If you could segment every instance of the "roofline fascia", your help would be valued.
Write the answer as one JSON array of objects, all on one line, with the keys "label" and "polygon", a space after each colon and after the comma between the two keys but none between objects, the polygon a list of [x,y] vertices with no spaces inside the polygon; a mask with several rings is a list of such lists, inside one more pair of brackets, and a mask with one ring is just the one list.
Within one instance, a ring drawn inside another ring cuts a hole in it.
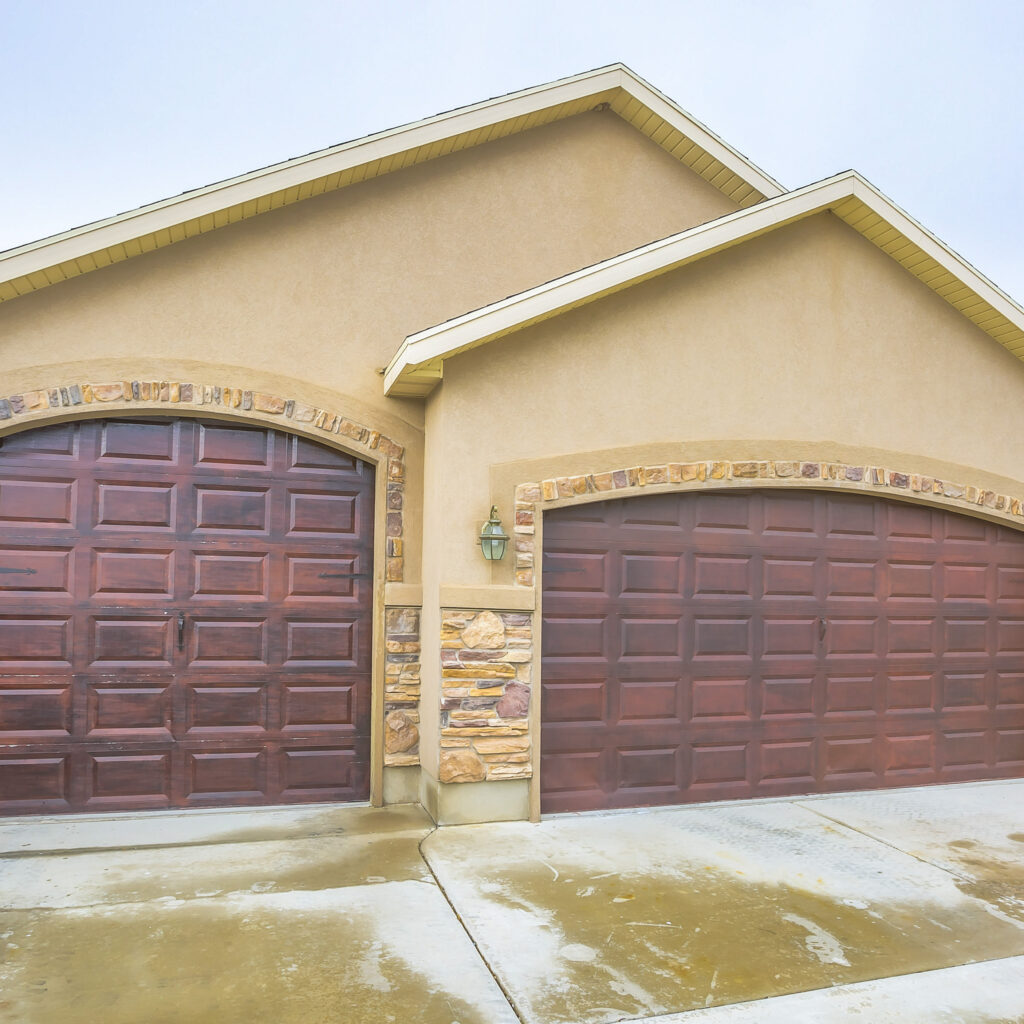
[{"label": "roofline fascia", "polygon": [[496,97],[263,168],[14,248],[0,254],[0,280],[11,281],[159,231],[337,173],[509,119],[618,88],[623,89],[681,131],[763,194],[772,195],[784,192],[782,186],[620,62],[571,77]]},{"label": "roofline fascia", "polygon": [[926,253],[957,276],[995,310],[1024,329],[1024,309],[855,171],[850,170],[582,269],[406,337],[384,372],[384,393],[388,394],[406,370],[440,360],[628,287],[632,283],[665,273],[684,263],[691,262],[780,227],[831,208],[846,199],[857,198]]}]

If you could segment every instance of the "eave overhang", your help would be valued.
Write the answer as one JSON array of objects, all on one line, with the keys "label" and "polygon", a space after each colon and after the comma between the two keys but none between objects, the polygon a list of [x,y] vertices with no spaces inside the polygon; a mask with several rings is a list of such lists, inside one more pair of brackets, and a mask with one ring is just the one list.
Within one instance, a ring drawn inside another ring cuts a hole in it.
[{"label": "eave overhang", "polygon": [[176,242],[315,196],[541,125],[553,122],[605,105],[744,208],[783,193],[783,187],[669,99],[623,65],[617,64],[465,107],[239,176],[60,234],[0,253],[0,302]]},{"label": "eave overhang", "polygon": [[546,283],[407,337],[385,371],[385,392],[393,397],[423,397],[430,393],[443,376],[444,360],[489,342],[821,212],[831,211],[894,259],[1020,359],[1024,360],[1024,309],[854,171],[846,172],[668,237]]}]

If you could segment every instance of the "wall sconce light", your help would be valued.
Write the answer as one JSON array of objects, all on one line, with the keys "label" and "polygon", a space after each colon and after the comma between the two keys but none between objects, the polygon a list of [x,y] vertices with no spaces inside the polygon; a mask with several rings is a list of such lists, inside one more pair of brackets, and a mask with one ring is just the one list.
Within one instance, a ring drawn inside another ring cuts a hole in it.
[{"label": "wall sconce light", "polygon": [[479,540],[484,558],[488,560],[499,560],[503,558],[510,538],[503,530],[496,506],[492,506],[489,519],[484,525],[480,534]]}]

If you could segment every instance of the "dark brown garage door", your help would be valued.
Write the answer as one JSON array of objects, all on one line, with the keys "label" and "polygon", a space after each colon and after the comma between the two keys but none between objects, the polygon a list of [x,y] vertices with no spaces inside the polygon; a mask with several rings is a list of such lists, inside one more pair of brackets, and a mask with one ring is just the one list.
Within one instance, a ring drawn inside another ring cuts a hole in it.
[{"label": "dark brown garage door", "polygon": [[656,495],[556,510],[544,519],[542,738],[542,809],[550,812],[990,779],[1024,775],[1024,534],[958,514],[863,496],[805,492],[736,492],[695,495]]},{"label": "dark brown garage door", "polygon": [[0,814],[233,805],[364,799],[368,794],[373,470],[369,465],[295,436],[223,423],[165,419],[89,421],[33,430],[0,441]]}]

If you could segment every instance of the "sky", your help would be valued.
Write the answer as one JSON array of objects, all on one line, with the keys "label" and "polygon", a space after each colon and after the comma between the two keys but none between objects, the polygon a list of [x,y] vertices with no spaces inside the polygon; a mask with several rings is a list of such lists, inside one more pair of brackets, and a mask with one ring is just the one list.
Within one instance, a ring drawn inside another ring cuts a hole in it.
[{"label": "sky", "polygon": [[853,167],[1017,301],[1024,304],[1024,4],[1017,0],[717,0],[546,0],[418,0],[305,0],[299,5],[255,0],[0,0],[0,251],[234,175],[450,109],[621,60],[790,189]]}]

